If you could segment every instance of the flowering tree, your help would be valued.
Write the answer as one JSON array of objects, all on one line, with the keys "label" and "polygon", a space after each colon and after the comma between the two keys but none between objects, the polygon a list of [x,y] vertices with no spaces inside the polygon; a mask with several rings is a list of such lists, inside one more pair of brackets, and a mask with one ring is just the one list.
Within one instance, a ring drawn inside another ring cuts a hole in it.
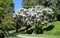
[{"label": "flowering tree", "polygon": [[[54,14],[53,10],[47,7],[46,8],[42,6],[37,6],[27,9],[22,8],[22,9],[17,11],[15,15],[12,17],[18,18],[17,19],[17,25],[18,23],[17,27],[18,25],[22,26],[30,26],[34,25],[36,29],[34,30],[35,32],[37,28],[44,26],[42,25],[47,25],[47,23],[51,21],[51,23],[54,19],[53,16],[54,18]],[[16,16],[17,16],[18,17],[16,17]],[[27,28],[28,28],[29,27],[27,27]]]}]

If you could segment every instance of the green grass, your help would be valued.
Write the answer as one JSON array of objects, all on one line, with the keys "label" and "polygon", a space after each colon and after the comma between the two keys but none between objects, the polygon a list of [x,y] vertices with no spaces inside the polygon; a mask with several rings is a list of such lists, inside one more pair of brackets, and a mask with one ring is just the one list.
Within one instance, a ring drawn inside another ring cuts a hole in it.
[{"label": "green grass", "polygon": [[[40,37],[53,38],[60,38],[60,21],[55,21],[57,22],[48,23],[47,26],[45,26],[41,29],[45,28],[49,29],[46,27],[50,27],[48,26],[53,25],[55,27],[52,29],[47,31],[45,30],[44,29],[43,34],[21,34],[21,32],[17,33],[24,36],[29,36],[36,37]],[[19,37],[13,36],[12,35],[8,38],[17,38]],[[32,29],[34,29],[34,26],[29,29],[29,30]],[[26,27],[22,28],[21,29],[21,30],[25,28]]]},{"label": "green grass", "polygon": [[9,38],[19,38],[21,37],[17,37],[16,35],[9,35]]},{"label": "green grass", "polygon": [[27,37],[31,37],[40,38],[60,38],[60,35],[52,35],[40,34],[19,34],[19,35]]},{"label": "green grass", "polygon": [[54,25],[54,28],[52,30],[48,31],[44,31],[44,34],[55,35],[60,35],[60,21],[55,21],[57,22],[48,23],[48,27],[50,25]]},{"label": "green grass", "polygon": [[16,38],[18,37],[11,36],[8,38]]}]

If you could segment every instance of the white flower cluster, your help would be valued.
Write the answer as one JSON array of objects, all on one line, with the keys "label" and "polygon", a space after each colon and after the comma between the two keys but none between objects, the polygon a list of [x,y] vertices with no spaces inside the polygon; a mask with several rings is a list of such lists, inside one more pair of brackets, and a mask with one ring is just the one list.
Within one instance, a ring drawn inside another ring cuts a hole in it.
[{"label": "white flower cluster", "polygon": [[22,25],[35,25],[46,24],[50,21],[54,20],[52,19],[54,15],[53,16],[54,12],[52,11],[53,10],[47,7],[48,8],[46,8],[42,6],[37,6],[27,9],[23,8],[19,10],[17,10],[17,11],[14,15],[13,17],[16,17],[17,14],[18,19],[17,19],[19,24]]}]

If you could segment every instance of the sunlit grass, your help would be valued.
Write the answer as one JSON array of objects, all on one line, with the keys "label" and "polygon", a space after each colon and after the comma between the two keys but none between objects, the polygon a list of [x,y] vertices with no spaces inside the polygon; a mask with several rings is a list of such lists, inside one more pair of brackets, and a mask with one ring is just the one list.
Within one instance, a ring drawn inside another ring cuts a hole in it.
[{"label": "sunlit grass", "polygon": [[45,31],[44,34],[55,35],[60,35],[60,21],[55,21],[57,22],[48,23],[48,27],[50,25],[54,25],[54,28],[53,29],[49,31]]}]

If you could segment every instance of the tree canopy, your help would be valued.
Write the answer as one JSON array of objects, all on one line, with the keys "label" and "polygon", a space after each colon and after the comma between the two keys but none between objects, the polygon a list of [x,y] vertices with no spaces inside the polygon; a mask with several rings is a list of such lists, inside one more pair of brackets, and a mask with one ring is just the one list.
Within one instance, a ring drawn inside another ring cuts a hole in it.
[{"label": "tree canopy", "polygon": [[[0,27],[1,29],[0,30],[4,32],[7,28],[9,28],[9,26],[13,25],[14,23],[12,18],[12,14],[14,11],[13,9],[14,9],[14,5],[12,0],[0,0]],[[6,28],[6,29],[5,29]],[[1,29],[2,29],[2,30]]]}]

